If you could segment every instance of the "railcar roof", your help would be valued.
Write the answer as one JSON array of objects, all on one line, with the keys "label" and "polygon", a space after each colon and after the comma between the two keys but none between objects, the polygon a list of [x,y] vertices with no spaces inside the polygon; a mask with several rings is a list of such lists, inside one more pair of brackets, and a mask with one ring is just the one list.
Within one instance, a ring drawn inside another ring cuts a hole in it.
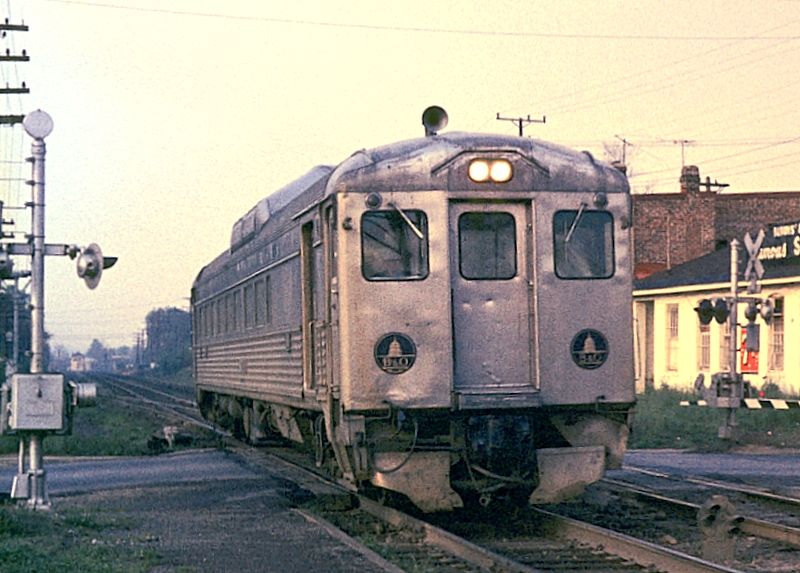
[{"label": "railcar roof", "polygon": [[[337,184],[344,182],[357,185],[360,176],[368,177],[371,184],[377,184],[382,176],[388,181],[396,180],[407,169],[412,176],[407,179],[408,185],[403,188],[410,191],[415,189],[415,184],[422,188],[435,189],[440,188],[434,175],[435,170],[463,153],[490,150],[512,151],[539,166],[545,174],[536,190],[582,191],[586,190],[629,193],[629,185],[624,174],[610,165],[596,160],[589,152],[579,151],[537,139],[503,135],[451,132],[445,134],[408,140],[357,152],[339,165],[331,176],[326,194],[335,192]],[[426,173],[426,167],[429,178],[419,176],[419,172]],[[440,185],[447,179],[439,178]]]},{"label": "railcar roof", "polygon": [[[628,182],[624,174],[612,166],[595,160],[591,153],[577,151],[555,144],[531,138],[461,132],[450,132],[434,136],[411,139],[356,152],[335,167],[320,165],[261,200],[233,225],[230,248],[201,270],[196,279],[213,274],[224,266],[233,251],[250,241],[270,220],[276,217],[304,194],[308,195],[309,204],[337,191],[339,184],[344,183],[350,188],[357,188],[360,180],[365,184],[378,184],[382,180],[389,186],[405,173],[403,189],[442,189],[446,178],[436,178],[432,172],[465,152],[495,150],[512,151],[540,167],[542,174],[537,190],[629,192]],[[317,198],[316,190],[326,184],[324,194]]]}]

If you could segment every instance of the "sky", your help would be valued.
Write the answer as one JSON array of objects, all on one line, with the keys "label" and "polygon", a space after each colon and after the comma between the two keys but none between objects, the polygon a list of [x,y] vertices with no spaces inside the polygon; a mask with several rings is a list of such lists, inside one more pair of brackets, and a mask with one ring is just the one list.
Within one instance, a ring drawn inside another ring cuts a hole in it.
[{"label": "sky", "polygon": [[[624,146],[633,193],[676,192],[682,164],[699,165],[701,177],[729,184],[722,192],[800,191],[800,0],[663,0],[372,1],[40,0],[0,1],[11,23],[25,22],[30,31],[9,33],[2,41],[12,55],[26,49],[30,62],[0,64],[4,82],[13,87],[25,80],[31,94],[1,97],[6,115],[44,109],[56,125],[46,140],[46,242],[100,246],[105,254],[120,257],[95,290],[88,290],[67,257],[47,257],[45,281],[45,325],[53,346],[84,352],[95,337],[108,347],[134,345],[150,310],[166,307],[188,308],[191,283],[201,268],[228,247],[232,224],[262,198],[319,164],[337,164],[357,150],[422,136],[421,113],[428,105],[442,105],[450,115],[447,130],[516,134],[516,124],[496,117],[543,119],[526,127],[524,135],[587,150],[602,159],[621,159]],[[3,231],[19,233],[11,241],[22,241],[30,228],[29,164],[30,140],[20,127],[0,127],[0,197],[6,204]],[[18,270],[30,266],[24,257],[16,261]]]}]

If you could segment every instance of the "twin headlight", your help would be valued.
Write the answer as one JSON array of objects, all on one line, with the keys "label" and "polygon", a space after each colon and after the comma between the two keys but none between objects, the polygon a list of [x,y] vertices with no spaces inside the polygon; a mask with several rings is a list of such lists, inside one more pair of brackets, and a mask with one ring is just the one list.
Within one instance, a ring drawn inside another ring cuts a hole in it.
[{"label": "twin headlight", "polygon": [[511,162],[505,159],[475,159],[470,162],[468,170],[469,177],[473,182],[480,183],[505,183],[511,180],[513,176],[513,168]]}]

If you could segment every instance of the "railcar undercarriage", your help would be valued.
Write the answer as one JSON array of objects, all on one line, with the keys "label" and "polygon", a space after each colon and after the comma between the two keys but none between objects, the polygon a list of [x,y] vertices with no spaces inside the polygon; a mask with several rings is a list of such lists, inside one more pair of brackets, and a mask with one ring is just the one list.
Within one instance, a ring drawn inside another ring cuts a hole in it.
[{"label": "railcar undercarriage", "polygon": [[360,415],[340,415],[330,424],[321,413],[201,391],[199,398],[201,413],[210,421],[231,431],[236,437],[256,444],[270,435],[278,435],[313,450],[316,465],[356,490],[372,486],[402,494],[424,511],[446,511],[466,505],[487,505],[496,499],[508,499],[535,504],[557,502],[580,494],[586,486],[600,479],[607,469],[620,467],[627,440],[629,404],[601,413],[592,409],[560,409],[507,413],[485,412],[459,416],[446,412],[392,410],[389,414]]}]

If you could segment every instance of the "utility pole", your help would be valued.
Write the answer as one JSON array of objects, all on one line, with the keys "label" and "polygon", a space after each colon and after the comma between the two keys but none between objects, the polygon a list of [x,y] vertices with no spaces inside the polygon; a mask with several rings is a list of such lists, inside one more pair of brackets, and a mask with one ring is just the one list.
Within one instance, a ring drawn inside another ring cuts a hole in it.
[{"label": "utility pole", "polygon": [[627,159],[626,161],[627,153],[627,147],[632,145],[627,139],[618,135],[614,136],[623,143],[622,149],[622,164],[627,166]]},{"label": "utility pole", "polygon": [[498,111],[496,118],[498,120],[505,121],[509,121],[517,125],[518,129],[519,136],[522,137],[524,128],[528,125],[532,123],[546,123],[546,117],[542,116],[541,120],[537,119],[532,119],[530,115],[525,118],[520,117],[514,118],[501,117],[500,113]]},{"label": "utility pole", "polygon": [[717,191],[730,185],[726,183],[720,183],[715,179],[712,184],[710,177],[707,176],[705,182],[701,182],[700,185],[706,187],[706,192],[710,192],[712,187],[715,187]]},{"label": "utility pole", "polygon": [[[28,62],[30,59],[25,49],[20,55],[11,54],[8,49],[4,54],[0,54],[0,62]],[[10,24],[7,17],[4,22],[0,24],[0,32],[5,36],[6,32],[26,32],[30,29],[24,24]],[[7,83],[5,87],[0,87],[0,95],[21,94],[28,94],[30,90],[23,81],[20,87],[10,87]],[[13,125],[21,123],[24,119],[24,115],[14,114],[0,115],[0,125]]]},{"label": "utility pole", "polygon": [[696,143],[692,140],[682,139],[684,140],[673,140],[673,144],[681,144],[681,163],[682,169],[685,165],[685,147],[694,143]]}]

